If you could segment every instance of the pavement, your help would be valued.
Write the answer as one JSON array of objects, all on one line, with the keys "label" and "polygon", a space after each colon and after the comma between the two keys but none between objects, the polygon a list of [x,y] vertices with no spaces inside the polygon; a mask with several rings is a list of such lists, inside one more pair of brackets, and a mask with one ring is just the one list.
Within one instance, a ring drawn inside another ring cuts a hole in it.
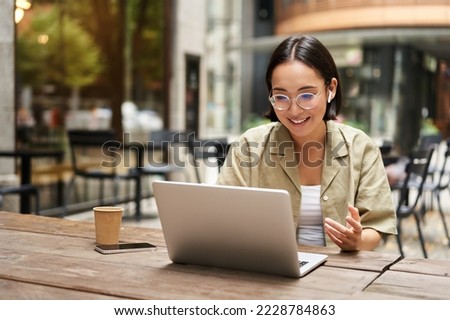
[{"label": "pavement", "polygon": [[[428,255],[428,258],[438,260],[450,260],[450,247],[444,231],[442,221],[437,211],[429,211],[425,216],[422,225],[422,229],[424,237],[426,250]],[[424,258],[418,236],[417,229],[414,218],[410,217],[402,221],[402,233],[403,247],[405,258]],[[395,236],[389,236],[385,241],[381,243],[375,251],[391,253],[399,253],[398,245]],[[448,211],[445,213],[447,226],[450,226],[450,212]]]}]

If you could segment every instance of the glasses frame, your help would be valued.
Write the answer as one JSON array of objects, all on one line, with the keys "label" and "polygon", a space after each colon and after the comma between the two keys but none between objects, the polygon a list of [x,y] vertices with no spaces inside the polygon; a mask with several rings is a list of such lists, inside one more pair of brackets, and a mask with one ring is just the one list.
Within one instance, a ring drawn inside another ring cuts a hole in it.
[{"label": "glasses frame", "polygon": [[[272,95],[274,94],[270,95],[269,95],[268,99],[274,109],[281,111],[285,111],[289,109],[292,103],[292,99],[288,96],[284,94],[278,94]],[[317,107],[317,104],[310,108],[307,108],[303,106],[299,103],[298,97],[302,95],[307,94],[314,96],[312,99],[314,100],[318,98],[322,93],[323,92],[323,88],[327,86],[327,84],[325,84],[322,88],[322,90],[316,94],[315,94],[308,92],[304,92],[300,93],[295,97],[295,101],[297,105],[301,108],[305,110],[311,110]],[[275,106],[275,102],[272,98],[276,96],[282,96],[287,98],[289,102],[289,104],[287,108],[280,108]]]}]

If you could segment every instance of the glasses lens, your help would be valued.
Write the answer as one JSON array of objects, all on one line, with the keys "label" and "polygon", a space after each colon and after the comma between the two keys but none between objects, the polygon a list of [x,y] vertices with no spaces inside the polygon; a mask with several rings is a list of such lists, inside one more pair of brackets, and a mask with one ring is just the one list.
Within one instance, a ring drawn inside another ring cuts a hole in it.
[{"label": "glasses lens", "polygon": [[279,110],[284,110],[288,109],[290,105],[290,98],[284,95],[281,95],[277,94],[279,95],[274,95],[269,99],[273,107]]},{"label": "glasses lens", "polygon": [[311,109],[315,107],[316,106],[315,102],[317,95],[310,93],[303,93],[297,96],[297,104],[299,104],[302,108],[307,109]]},{"label": "glasses lens", "polygon": [[[306,93],[300,93],[296,98],[297,105],[305,109],[312,109],[316,106],[316,102],[317,98],[320,94]],[[269,100],[273,107],[278,110],[286,110],[290,107],[291,101],[289,97],[285,95],[280,94],[276,94],[269,98]]]}]

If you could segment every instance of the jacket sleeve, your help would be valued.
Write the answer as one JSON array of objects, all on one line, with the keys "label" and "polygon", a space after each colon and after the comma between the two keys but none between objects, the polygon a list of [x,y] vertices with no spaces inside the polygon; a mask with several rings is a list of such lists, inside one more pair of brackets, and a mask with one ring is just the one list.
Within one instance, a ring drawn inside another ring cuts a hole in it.
[{"label": "jacket sleeve", "polygon": [[355,205],[359,210],[361,217],[361,221],[363,228],[372,228],[384,234],[397,234],[396,225],[396,217],[395,208],[393,203],[391,191],[388,181],[386,172],[379,149],[374,143],[368,143],[365,147],[355,196]]},{"label": "jacket sleeve", "polygon": [[244,186],[245,187],[249,186],[248,183],[251,179],[251,169],[248,165],[250,157],[250,153],[246,145],[247,144],[244,138],[242,138],[237,142],[231,144],[229,152],[222,167],[216,183],[222,185]]}]

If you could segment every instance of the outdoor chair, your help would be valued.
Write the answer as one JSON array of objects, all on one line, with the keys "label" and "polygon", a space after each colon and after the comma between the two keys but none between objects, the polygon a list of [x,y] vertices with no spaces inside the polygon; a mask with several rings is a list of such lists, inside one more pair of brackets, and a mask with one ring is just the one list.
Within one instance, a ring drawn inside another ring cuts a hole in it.
[{"label": "outdoor chair", "polygon": [[[173,180],[173,174],[178,173],[186,173],[185,168],[186,167],[185,162],[188,151],[188,140],[186,133],[173,130],[154,130],[149,133],[149,138],[146,142],[145,148],[140,151],[137,169],[140,176],[168,180]],[[147,196],[152,197],[151,193]]]},{"label": "outdoor chair", "polygon": [[197,182],[199,183],[203,182],[200,172],[200,168],[202,164],[206,166],[216,166],[219,172],[225,161],[230,145],[227,138],[225,137],[213,139],[195,139],[194,137],[190,137],[189,142],[189,149],[193,159],[194,163],[195,170]]},{"label": "outdoor chair", "polygon": [[[23,185],[15,186],[1,187],[0,190],[0,208],[4,207],[3,206],[3,199],[4,195],[11,194],[17,194],[21,195],[28,194],[34,196],[34,205],[35,203],[34,209],[34,213],[38,215],[40,210],[39,192],[38,188],[36,186],[29,184],[25,184]],[[22,212],[25,213],[30,213],[28,212]]]},{"label": "outdoor chair", "polygon": [[425,183],[423,188],[423,192],[430,192],[433,198],[436,198],[438,210],[449,246],[450,246],[450,237],[448,227],[445,218],[441,201],[441,193],[450,191],[450,168],[448,168],[448,163],[450,163],[450,137],[446,141],[446,149],[441,163],[438,169],[436,170],[438,174],[437,180],[435,179],[428,179]]},{"label": "outdoor chair", "polygon": [[419,140],[418,147],[420,149],[421,149],[425,150],[434,145],[439,145],[442,140],[442,136],[439,134],[429,134],[425,135],[422,135]]},{"label": "outdoor chair", "polygon": [[[425,181],[434,181],[437,170],[437,165],[439,153],[439,149],[440,143],[442,139],[440,134],[429,134],[427,135],[422,135],[416,145],[412,150],[418,151],[422,151],[426,152],[431,149],[433,149],[433,152],[428,169],[427,168],[428,175],[428,179]],[[397,157],[396,162],[398,164],[398,168],[405,167],[408,157]],[[391,189],[394,191],[398,190],[402,188],[402,184],[403,178],[401,180],[391,185]],[[431,204],[427,207],[432,210],[432,198],[430,202]],[[424,192],[425,195],[425,189]]]},{"label": "outdoor chair", "polygon": [[[70,147],[73,176],[67,187],[65,198],[65,214],[67,211],[69,200],[75,186],[76,178],[82,178],[86,182],[84,190],[88,196],[88,181],[98,181],[98,200],[99,205],[111,204],[116,205],[119,200],[119,184],[122,180],[138,182],[139,174],[135,169],[135,165],[130,166],[130,168],[126,167],[122,157],[123,155],[124,145],[116,139],[114,130],[90,130],[76,129],[67,131]],[[105,181],[109,181],[113,182],[112,199],[109,203],[105,202]]]},{"label": "outdoor chair", "polygon": [[438,166],[437,162],[438,162],[439,149],[442,138],[441,134],[437,133],[435,134],[430,134],[422,135],[419,139],[419,141],[416,148],[420,149],[421,150],[426,150],[430,148],[431,147],[435,148],[435,152],[434,153],[428,169],[429,174],[433,179],[435,174],[438,170]]},{"label": "outdoor chair", "polygon": [[422,150],[426,150],[432,147],[435,149],[428,169],[428,177],[427,181],[429,186],[424,188],[424,196],[427,202],[427,209],[432,211],[434,207],[433,199],[434,201],[434,196],[431,185],[436,185],[437,181],[436,180],[440,174],[440,166],[439,164],[442,157],[441,152],[441,142],[443,141],[442,137],[440,133],[433,133],[431,134],[427,134],[421,135],[417,144],[416,149]]},{"label": "outdoor chair", "polygon": [[428,171],[431,159],[435,148],[431,147],[426,150],[416,150],[412,151],[405,169],[405,176],[398,191],[399,193],[396,212],[397,216],[397,232],[398,230],[397,240],[401,256],[404,257],[404,253],[402,245],[402,222],[403,220],[412,216],[414,217],[421,246],[424,257],[427,258],[427,253],[421,225],[422,223],[422,218],[426,211],[425,203],[423,197],[423,191],[424,185],[428,177]]}]

